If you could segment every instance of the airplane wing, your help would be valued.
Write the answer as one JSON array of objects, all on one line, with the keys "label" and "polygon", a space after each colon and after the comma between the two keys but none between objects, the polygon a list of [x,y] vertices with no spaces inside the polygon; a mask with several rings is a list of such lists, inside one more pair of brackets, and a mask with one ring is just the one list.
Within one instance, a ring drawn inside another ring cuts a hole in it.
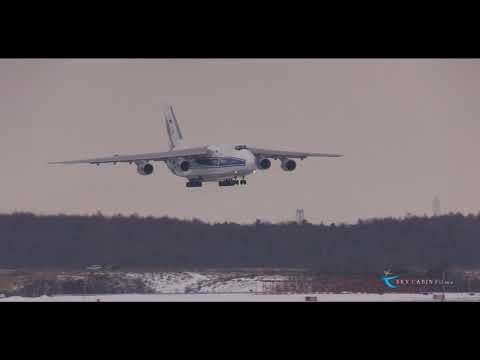
[{"label": "airplane wing", "polygon": [[302,159],[309,157],[339,157],[343,156],[339,154],[317,153],[302,152],[290,151],[264,149],[248,147],[249,150],[255,155],[263,156],[264,157],[276,159],[281,158],[298,158]]},{"label": "airplane wing", "polygon": [[209,154],[209,151],[207,147],[197,147],[199,148],[194,148],[155,153],[128,155],[117,155],[109,157],[95,158],[89,159],[68,161],[56,162],[49,162],[49,164],[98,164],[114,163],[114,164],[123,162],[130,163],[141,161],[163,161],[174,158],[180,157],[184,157],[186,158],[200,156]]}]

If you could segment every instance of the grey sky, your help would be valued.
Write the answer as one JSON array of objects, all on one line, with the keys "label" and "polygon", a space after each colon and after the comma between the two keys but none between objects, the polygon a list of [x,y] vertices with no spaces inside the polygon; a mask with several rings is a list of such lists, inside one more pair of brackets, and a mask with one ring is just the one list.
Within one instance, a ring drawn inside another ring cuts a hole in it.
[{"label": "grey sky", "polygon": [[[0,63],[0,157],[1,163],[0,212],[27,211],[51,213],[85,214],[94,212],[170,216],[217,221],[251,222],[257,218],[274,221],[293,220],[296,208],[304,208],[306,217],[313,222],[354,222],[362,218],[431,213],[433,196],[439,194],[442,211],[478,212],[479,157],[480,151],[480,60],[311,59],[203,60],[199,59],[127,60],[20,60],[2,59]],[[191,145],[238,143],[290,150],[343,153],[340,159],[306,159],[291,173],[284,173],[276,161],[270,170],[250,176],[248,187],[222,188],[211,182],[199,189],[185,189],[184,179],[173,176],[162,163],[158,163],[153,176],[139,177],[134,166],[47,166],[46,162],[120,153],[136,153],[167,150],[168,143],[161,111],[167,101],[174,106],[186,142]]]}]

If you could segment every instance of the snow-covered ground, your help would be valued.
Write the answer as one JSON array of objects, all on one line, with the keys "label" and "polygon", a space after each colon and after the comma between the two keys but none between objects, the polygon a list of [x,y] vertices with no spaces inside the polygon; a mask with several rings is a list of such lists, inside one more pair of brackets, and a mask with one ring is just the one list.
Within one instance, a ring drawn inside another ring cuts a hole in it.
[{"label": "snow-covered ground", "polygon": [[[397,294],[393,293],[383,294],[352,294],[348,293],[340,294],[304,294],[260,295],[247,293],[247,294],[150,294],[95,295],[81,296],[55,296],[51,297],[45,296],[34,298],[16,297],[0,298],[0,302],[306,302],[306,297],[313,297],[319,302],[424,302],[441,301],[433,299],[433,294]],[[471,301],[480,302],[480,292],[473,295],[466,293],[445,293],[445,301]]]},{"label": "snow-covered ground", "polygon": [[[277,294],[271,293],[277,281],[289,280],[291,273],[287,272],[241,269],[225,271],[212,269],[213,270],[165,271],[146,271],[132,270],[107,273],[101,273],[99,279],[103,281],[110,281],[115,284],[114,288],[107,286],[90,287],[90,290],[106,293],[122,292],[123,294],[115,294],[81,295],[89,281],[96,281],[98,274],[86,274],[78,272],[56,274],[56,281],[64,281],[63,288],[69,288],[70,293],[76,293],[80,295],[63,295],[32,297],[27,296],[46,293],[44,283],[40,281],[35,289],[23,292],[16,292],[17,296],[3,297],[0,292],[0,302],[22,301],[31,302],[52,302],[56,301],[65,302],[169,302],[304,302],[308,301],[329,302],[369,302],[442,301],[439,296],[433,294],[413,293],[407,294],[394,292],[385,294],[352,292],[335,293],[331,292],[308,294],[308,287],[292,289],[305,293],[287,294],[283,293]],[[480,293],[471,294],[467,293],[446,293],[445,301],[480,301]],[[67,283],[72,280],[77,281],[86,280],[87,282],[81,286],[76,283]],[[147,286],[138,286],[138,282]],[[46,284],[52,286],[51,282]],[[131,285],[133,279],[134,286]]]},{"label": "snow-covered ground", "polygon": [[237,273],[233,272],[229,273],[210,271],[208,272],[150,272],[140,273],[128,272],[125,276],[131,278],[140,279],[148,286],[153,289],[155,293],[164,294],[220,293],[245,293],[260,292],[262,287],[262,281],[266,279],[273,280],[285,280],[288,276],[276,275],[256,275],[248,276],[244,273]]}]

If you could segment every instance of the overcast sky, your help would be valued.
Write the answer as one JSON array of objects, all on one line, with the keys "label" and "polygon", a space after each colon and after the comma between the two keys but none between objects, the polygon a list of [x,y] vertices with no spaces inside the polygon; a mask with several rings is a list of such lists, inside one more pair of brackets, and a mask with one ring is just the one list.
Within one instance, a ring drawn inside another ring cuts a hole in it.
[{"label": "overcast sky", "polygon": [[[25,211],[46,214],[90,214],[96,212],[196,218],[211,222],[222,221],[251,222],[258,218],[271,221],[293,220],[296,208],[303,208],[307,219],[313,222],[354,222],[361,218],[431,214],[433,196],[439,195],[442,212],[478,212],[480,201],[480,60],[310,59],[225,59],[161,59],[157,60],[73,59],[69,60],[1,59],[0,64],[0,212]],[[167,151],[168,143],[162,111],[165,102],[173,105],[187,145],[235,143],[290,150],[341,153],[344,158],[310,158],[300,162],[294,172],[286,174],[275,160],[271,169],[250,176],[246,187],[220,187],[215,183],[206,183],[203,188],[186,189],[184,179],[172,175],[163,163],[156,163],[154,176],[138,176],[134,165],[100,166],[49,166],[46,162],[125,153]]]}]

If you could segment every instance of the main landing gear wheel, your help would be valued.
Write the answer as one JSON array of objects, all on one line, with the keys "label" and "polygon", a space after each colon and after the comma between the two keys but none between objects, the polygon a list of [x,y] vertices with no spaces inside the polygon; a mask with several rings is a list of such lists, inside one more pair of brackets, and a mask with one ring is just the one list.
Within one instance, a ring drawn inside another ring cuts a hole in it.
[{"label": "main landing gear wheel", "polygon": [[233,186],[237,184],[238,182],[238,180],[230,179],[226,179],[218,182],[219,186]]},{"label": "main landing gear wheel", "polygon": [[198,180],[191,180],[187,182],[186,185],[187,188],[198,187],[202,187],[202,182]]},{"label": "main landing gear wheel", "polygon": [[242,185],[246,185],[247,183],[248,182],[244,179],[240,180],[236,179],[226,179],[218,182],[219,186],[229,186]]}]

